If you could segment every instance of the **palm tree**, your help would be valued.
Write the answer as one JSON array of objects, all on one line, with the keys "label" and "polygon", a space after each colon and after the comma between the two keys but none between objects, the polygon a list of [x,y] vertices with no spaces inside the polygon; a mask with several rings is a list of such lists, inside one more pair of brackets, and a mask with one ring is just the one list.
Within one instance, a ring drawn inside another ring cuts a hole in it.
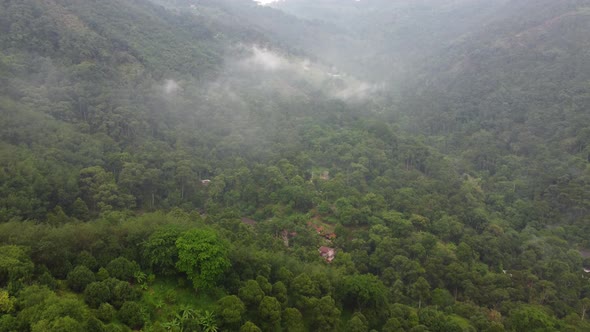
[{"label": "palm tree", "polygon": [[164,323],[162,323],[162,326],[168,331],[181,331],[180,325],[180,321],[176,318],[171,321]]},{"label": "palm tree", "polygon": [[196,318],[197,314],[196,311],[187,305],[182,305],[180,309],[180,316],[182,320],[187,320]]},{"label": "palm tree", "polygon": [[188,327],[186,326],[191,326],[190,322],[194,321],[200,314],[199,312],[191,308],[190,306],[186,305],[182,305],[179,310],[175,315],[175,320],[179,322],[180,332],[184,331]]},{"label": "palm tree", "polygon": [[144,283],[146,281],[147,275],[141,271],[138,271],[134,273],[134,278],[135,278],[137,283],[140,284]]},{"label": "palm tree", "polygon": [[153,304],[155,309],[156,309],[158,313],[160,313],[162,308],[164,307],[165,303],[162,299],[157,299]]},{"label": "palm tree", "polygon": [[199,317],[199,324],[202,328],[204,332],[218,332],[218,328],[216,324],[215,314],[214,313],[207,310]]}]

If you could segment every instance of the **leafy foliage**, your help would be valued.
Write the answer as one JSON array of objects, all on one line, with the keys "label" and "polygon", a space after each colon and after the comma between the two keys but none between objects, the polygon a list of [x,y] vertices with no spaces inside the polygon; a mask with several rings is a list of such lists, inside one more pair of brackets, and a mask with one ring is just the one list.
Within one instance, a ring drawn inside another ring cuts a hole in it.
[{"label": "leafy foliage", "polygon": [[224,271],[230,267],[230,262],[227,258],[227,244],[222,241],[214,231],[210,229],[193,229],[182,234],[176,242],[179,260],[176,265],[179,271],[186,273],[189,279],[193,281],[193,284],[196,289],[205,289],[213,287]]},{"label": "leafy foliage", "polygon": [[[342,331],[589,331],[587,277],[589,238],[590,132],[588,128],[588,5],[583,1],[385,1],[287,0],[268,8],[246,0],[61,1],[0,1],[0,331],[121,331],[141,328],[145,330]],[[336,258],[328,265],[316,250],[324,245],[335,249]],[[352,93],[350,82],[357,82],[362,94]]]}]

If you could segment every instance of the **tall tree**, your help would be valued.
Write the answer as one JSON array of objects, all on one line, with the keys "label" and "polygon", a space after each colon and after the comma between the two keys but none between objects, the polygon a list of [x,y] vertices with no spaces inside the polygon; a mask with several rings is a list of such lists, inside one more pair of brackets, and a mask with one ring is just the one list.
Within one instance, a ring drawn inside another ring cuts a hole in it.
[{"label": "tall tree", "polygon": [[193,229],[184,233],[177,239],[176,244],[179,259],[176,265],[179,271],[186,273],[196,289],[209,289],[214,286],[226,269],[230,267],[230,262],[227,257],[228,253],[228,244],[220,238],[216,232],[211,229],[205,228],[200,229]]}]

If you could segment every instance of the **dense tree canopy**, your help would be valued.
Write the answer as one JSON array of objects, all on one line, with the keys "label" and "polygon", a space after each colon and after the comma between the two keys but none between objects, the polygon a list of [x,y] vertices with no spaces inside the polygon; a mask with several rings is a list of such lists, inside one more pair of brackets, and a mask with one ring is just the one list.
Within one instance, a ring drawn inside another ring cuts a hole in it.
[{"label": "dense tree canopy", "polygon": [[589,331],[590,205],[590,115],[589,6],[585,1],[521,0],[362,1],[288,0],[267,7],[248,0],[55,0],[0,1],[0,331],[298,331]]},{"label": "dense tree canopy", "polygon": [[182,234],[175,243],[178,251],[178,261],[176,265],[179,271],[186,273],[189,279],[193,281],[193,284],[196,289],[206,289],[214,286],[221,276],[230,266],[230,262],[227,257],[228,245],[225,241],[221,240],[213,230],[204,228],[202,229],[193,229]]}]

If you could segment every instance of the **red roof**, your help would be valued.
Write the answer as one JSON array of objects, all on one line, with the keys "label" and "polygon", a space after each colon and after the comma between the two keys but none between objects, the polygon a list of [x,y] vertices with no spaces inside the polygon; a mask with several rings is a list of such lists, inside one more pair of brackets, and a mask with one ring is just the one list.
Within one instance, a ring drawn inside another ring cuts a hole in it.
[{"label": "red roof", "polygon": [[323,246],[322,245],[319,249],[320,253],[324,254],[328,254],[329,252],[334,250],[334,249],[329,247]]}]

